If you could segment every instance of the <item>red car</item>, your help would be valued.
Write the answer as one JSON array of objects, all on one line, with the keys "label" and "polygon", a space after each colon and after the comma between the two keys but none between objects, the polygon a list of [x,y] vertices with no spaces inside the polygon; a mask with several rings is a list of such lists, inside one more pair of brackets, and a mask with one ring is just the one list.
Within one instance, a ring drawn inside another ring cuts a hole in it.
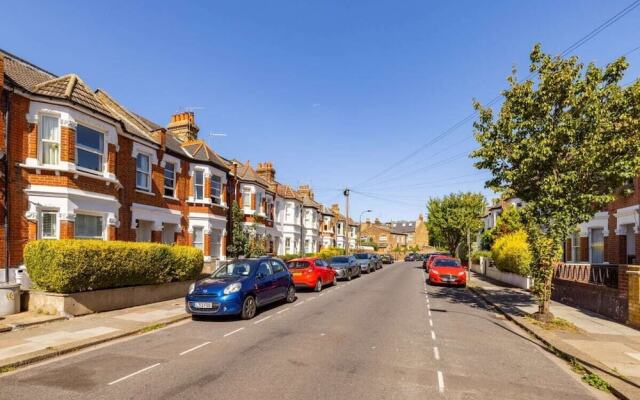
[{"label": "red car", "polygon": [[449,257],[448,258],[441,257],[434,259],[429,269],[428,284],[449,284],[466,287],[467,277],[466,269],[461,265],[460,260]]},{"label": "red car", "polygon": [[292,276],[293,281],[296,286],[300,286],[312,288],[317,292],[321,291],[323,286],[329,284],[336,285],[337,281],[336,272],[330,267],[328,263],[321,259],[316,257],[308,257],[304,258],[299,258],[291,260],[287,263]]},{"label": "red car", "polygon": [[440,259],[445,259],[450,258],[452,257],[448,255],[436,254],[430,256],[426,264],[425,271],[428,273],[435,260]]}]

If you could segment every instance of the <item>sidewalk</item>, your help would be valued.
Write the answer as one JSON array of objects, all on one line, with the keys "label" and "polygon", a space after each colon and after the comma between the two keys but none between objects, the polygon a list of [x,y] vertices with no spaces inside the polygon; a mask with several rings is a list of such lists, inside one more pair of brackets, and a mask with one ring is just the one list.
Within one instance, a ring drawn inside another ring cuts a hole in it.
[{"label": "sidewalk", "polygon": [[471,274],[470,288],[519,325],[533,334],[556,350],[578,360],[583,366],[605,379],[622,398],[640,399],[640,331],[610,320],[598,314],[582,310],[552,301],[551,310],[555,317],[561,318],[574,324],[579,330],[545,329],[525,317],[537,311],[537,304],[530,293],[522,289],[503,286],[497,282],[473,272]]},{"label": "sidewalk", "polygon": [[188,314],[184,311],[184,300],[180,298],[172,300],[119,310],[95,314],[64,320],[52,321],[6,332],[0,334],[0,372],[6,371],[16,367],[80,349],[107,341],[152,329],[188,318]]}]

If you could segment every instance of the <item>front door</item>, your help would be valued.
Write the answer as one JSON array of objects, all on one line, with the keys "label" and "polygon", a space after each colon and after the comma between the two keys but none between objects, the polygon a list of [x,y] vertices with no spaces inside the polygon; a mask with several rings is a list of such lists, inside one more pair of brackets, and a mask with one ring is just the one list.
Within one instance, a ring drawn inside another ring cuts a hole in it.
[{"label": "front door", "polygon": [[257,273],[256,278],[256,299],[258,304],[260,305],[268,303],[273,299],[274,295],[274,277],[271,266],[267,260],[260,262]]}]

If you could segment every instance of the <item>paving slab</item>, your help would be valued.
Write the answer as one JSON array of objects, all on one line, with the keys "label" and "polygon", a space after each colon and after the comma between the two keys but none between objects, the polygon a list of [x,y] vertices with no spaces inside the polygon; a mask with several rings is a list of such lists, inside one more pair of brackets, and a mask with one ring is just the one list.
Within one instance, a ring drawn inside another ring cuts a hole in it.
[{"label": "paving slab", "polygon": [[14,330],[0,334],[0,368],[16,367],[96,344],[133,334],[155,326],[175,322],[189,317],[184,308],[184,300],[180,298],[131,308],[67,319],[58,320],[44,324],[30,325],[18,330]]}]

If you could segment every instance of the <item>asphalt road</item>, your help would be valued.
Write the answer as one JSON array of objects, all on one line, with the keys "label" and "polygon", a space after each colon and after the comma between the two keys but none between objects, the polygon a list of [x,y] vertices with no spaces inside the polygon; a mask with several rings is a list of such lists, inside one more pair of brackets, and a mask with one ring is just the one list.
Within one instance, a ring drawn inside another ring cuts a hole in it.
[{"label": "asphalt road", "polygon": [[302,292],[294,304],[280,304],[264,310],[252,321],[229,320],[189,321],[143,335],[111,343],[3,375],[0,379],[0,399],[241,399],[416,399],[435,398],[458,399],[592,399],[608,397],[583,384],[575,374],[514,326],[484,307],[467,289],[425,286],[424,273],[415,263],[396,263],[372,274],[326,289],[322,293]]}]

